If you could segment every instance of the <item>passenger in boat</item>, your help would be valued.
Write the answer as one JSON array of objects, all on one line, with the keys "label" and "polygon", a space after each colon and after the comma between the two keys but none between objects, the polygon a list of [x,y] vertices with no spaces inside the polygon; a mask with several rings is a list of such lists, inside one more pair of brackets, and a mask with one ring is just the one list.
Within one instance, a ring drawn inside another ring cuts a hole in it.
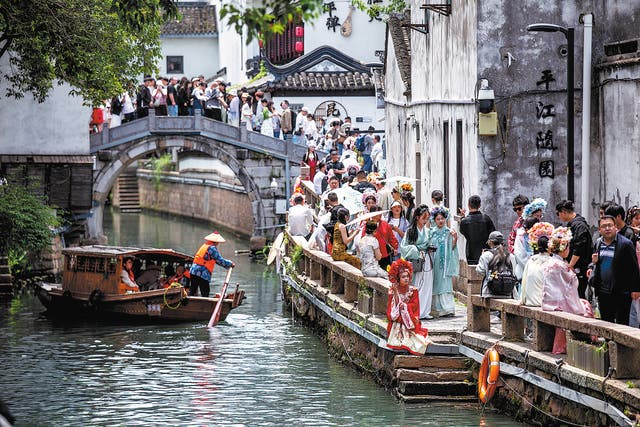
[{"label": "passenger in boat", "polygon": [[191,279],[190,295],[197,295],[199,289],[202,297],[208,297],[210,292],[210,286],[209,284],[215,264],[218,264],[225,268],[235,267],[235,263],[222,257],[217,248],[217,245],[226,241],[219,233],[213,232],[204,238],[206,242],[200,247],[195,255],[193,263],[189,272]]},{"label": "passenger in boat", "polygon": [[419,317],[420,311],[419,290],[411,285],[412,275],[412,263],[400,258],[392,263],[389,270],[389,279],[392,285],[389,291],[387,312],[388,324],[387,328],[388,334],[387,347],[398,350],[406,350],[413,354],[418,355],[424,354],[430,342],[427,329],[422,327]]},{"label": "passenger in boat", "polygon": [[139,287],[135,281],[134,277],[133,268],[133,258],[128,257],[123,260],[123,267],[121,273],[121,281],[118,288],[120,293],[122,294],[140,291]]},{"label": "passenger in boat", "polygon": [[165,268],[165,273],[167,277],[164,286],[165,288],[170,286],[175,283],[189,289],[189,284],[188,273],[183,265],[178,265],[174,273],[170,275]]}]

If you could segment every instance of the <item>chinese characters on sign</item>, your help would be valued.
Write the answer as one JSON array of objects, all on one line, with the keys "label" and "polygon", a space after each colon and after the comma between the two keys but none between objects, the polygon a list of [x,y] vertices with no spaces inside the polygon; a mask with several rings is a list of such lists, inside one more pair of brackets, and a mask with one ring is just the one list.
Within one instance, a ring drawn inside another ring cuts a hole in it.
[{"label": "chinese characters on sign", "polygon": [[[538,151],[543,150],[544,152],[551,153],[558,148],[554,143],[554,132],[550,129],[537,132],[535,139],[535,143]],[[540,123],[550,126],[555,116],[555,108],[554,104],[549,104],[538,100],[535,108],[536,112],[536,117]],[[540,162],[538,172],[541,178],[549,177],[554,180],[555,174],[555,169],[554,160],[548,159]],[[549,91],[550,83],[556,82],[551,70],[543,70],[540,80],[536,81],[536,86],[544,85],[544,90]]]},{"label": "chinese characters on sign", "polygon": [[339,17],[333,15],[333,13],[336,9],[335,2],[331,2],[323,4],[325,11],[329,13],[329,17],[327,18],[326,25],[328,30],[333,30],[333,32],[336,32],[336,27],[340,27]]}]

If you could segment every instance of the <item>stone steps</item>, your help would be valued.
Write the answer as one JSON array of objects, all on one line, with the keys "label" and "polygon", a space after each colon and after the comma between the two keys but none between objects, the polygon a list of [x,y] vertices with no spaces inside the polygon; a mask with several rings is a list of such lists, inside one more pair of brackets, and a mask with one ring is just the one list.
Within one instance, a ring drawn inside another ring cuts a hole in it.
[{"label": "stone steps", "polygon": [[476,384],[463,381],[442,381],[438,382],[434,381],[426,381],[422,382],[414,381],[399,381],[397,389],[400,394],[411,396],[423,395],[442,396],[475,396],[477,389]]},{"label": "stone steps", "polygon": [[401,393],[396,393],[397,397],[406,403],[427,403],[431,402],[454,403],[474,403],[478,401],[477,396],[470,396],[472,395],[464,396],[448,396],[426,395],[405,395]]},{"label": "stone steps", "polygon": [[405,369],[398,369],[396,372],[396,379],[400,381],[427,382],[442,381],[464,381],[470,378],[470,374],[469,371],[463,370],[445,370],[429,371]]},{"label": "stone steps", "polygon": [[140,201],[138,183],[136,174],[135,173],[123,173],[118,178],[118,195],[121,212],[140,212]]},{"label": "stone steps", "polygon": [[399,355],[394,358],[393,365],[394,369],[405,368],[413,369],[426,368],[434,368],[454,370],[467,370],[469,366],[468,358],[461,356],[425,356],[403,355]]}]

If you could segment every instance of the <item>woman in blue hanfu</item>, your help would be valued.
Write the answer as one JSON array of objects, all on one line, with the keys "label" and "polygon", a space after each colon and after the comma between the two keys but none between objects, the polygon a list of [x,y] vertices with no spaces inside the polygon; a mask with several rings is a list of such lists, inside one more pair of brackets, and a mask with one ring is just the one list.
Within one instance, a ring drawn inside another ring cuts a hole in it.
[{"label": "woman in blue hanfu", "polygon": [[429,228],[429,208],[425,205],[419,205],[414,211],[411,223],[402,240],[400,247],[401,257],[406,260],[412,263],[413,271],[413,276],[412,285],[418,289],[419,294],[420,308],[419,315],[420,319],[432,319],[430,313],[431,309],[433,284],[432,277],[432,265],[431,260],[428,254]]},{"label": "woman in blue hanfu", "polygon": [[453,291],[452,278],[459,274],[459,259],[457,247],[457,233],[446,226],[449,211],[439,206],[431,209],[431,222],[436,225],[431,228],[429,238],[429,247],[433,255],[433,296],[431,310],[431,315],[435,317],[452,316],[455,314],[455,304]]}]

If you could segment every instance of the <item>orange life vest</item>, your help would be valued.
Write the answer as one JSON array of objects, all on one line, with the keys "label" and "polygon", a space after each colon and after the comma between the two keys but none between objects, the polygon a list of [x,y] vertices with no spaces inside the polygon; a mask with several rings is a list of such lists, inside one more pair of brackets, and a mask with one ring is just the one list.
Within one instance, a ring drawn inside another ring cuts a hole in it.
[{"label": "orange life vest", "polygon": [[202,245],[196,253],[194,258],[193,263],[198,265],[205,266],[209,272],[213,272],[215,265],[215,259],[205,260],[204,257],[212,243],[208,242]]}]

